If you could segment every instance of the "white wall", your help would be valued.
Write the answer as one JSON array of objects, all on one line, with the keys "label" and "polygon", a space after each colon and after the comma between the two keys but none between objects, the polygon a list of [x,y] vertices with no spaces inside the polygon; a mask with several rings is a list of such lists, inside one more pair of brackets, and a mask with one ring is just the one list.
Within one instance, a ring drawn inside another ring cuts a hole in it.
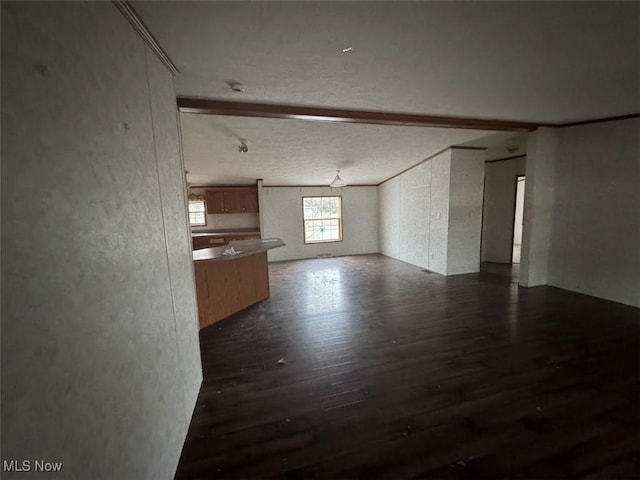
[{"label": "white wall", "polygon": [[482,261],[504,263],[511,263],[513,227],[517,176],[525,175],[526,163],[526,156],[512,159],[485,163],[485,189],[482,234]]},{"label": "white wall", "polygon": [[380,188],[380,253],[443,274],[467,273],[479,270],[479,251],[482,196],[483,162],[484,156],[482,151],[453,148],[435,157],[382,184]]},{"label": "white wall", "polygon": [[423,163],[380,185],[379,233],[380,243],[380,253],[427,269],[446,273],[446,257],[449,183],[450,153],[446,152],[427,162]]},{"label": "white wall", "polygon": [[[428,213],[429,223],[429,232],[426,250],[428,257],[427,269],[443,274],[447,274],[448,256],[447,246],[448,242],[449,211],[451,154],[450,150],[426,163],[431,165],[430,187],[429,191],[431,207]],[[410,209],[414,207],[411,203],[405,202],[403,208]],[[410,237],[404,236],[403,243],[412,241]]]},{"label": "white wall", "polygon": [[495,144],[490,145],[485,151],[485,160],[488,161],[502,159],[515,156],[526,155],[528,139],[528,132],[513,133],[508,139]]},{"label": "white wall", "polygon": [[451,150],[451,159],[447,251],[447,275],[477,272],[480,270],[480,246],[481,238],[484,171],[484,152],[480,150],[459,149],[455,148]]},{"label": "white wall", "polygon": [[[269,251],[269,261],[273,261],[312,258],[322,254],[330,254],[334,256],[373,253],[378,252],[378,187],[347,187],[339,189],[332,189],[328,187],[273,187],[263,186],[260,194],[262,213],[262,238],[279,237],[285,242],[287,246]],[[335,196],[342,195],[343,221],[343,241],[317,244],[304,244],[303,233],[302,196]]]},{"label": "white wall", "polygon": [[633,119],[562,128],[556,173],[554,214],[549,261],[548,284],[640,307],[640,120]]},{"label": "white wall", "polygon": [[[160,479],[173,477],[202,377],[182,160],[180,156],[173,78],[110,2],[2,3],[2,459],[63,461],[62,472],[46,478]],[[35,478],[41,475],[4,473],[3,478]]]},{"label": "white wall", "polygon": [[520,284],[529,287],[547,284],[548,267],[552,225],[555,202],[556,181],[555,176],[559,141],[561,129],[555,128],[540,127],[534,132],[529,133],[527,148],[526,176],[527,182],[525,192],[523,234],[521,251]]},{"label": "white wall", "polygon": [[397,177],[381,184],[378,188],[379,196],[379,227],[378,231],[379,247],[379,252],[393,258],[400,258],[400,231],[399,227],[400,223],[400,179]]},{"label": "white wall", "polygon": [[[260,228],[260,222],[259,213],[239,213],[235,214],[206,214],[207,224],[206,226],[194,226],[190,228],[195,232],[200,231],[241,228]],[[205,195],[206,188],[192,187],[188,190],[190,194],[199,195]]]}]

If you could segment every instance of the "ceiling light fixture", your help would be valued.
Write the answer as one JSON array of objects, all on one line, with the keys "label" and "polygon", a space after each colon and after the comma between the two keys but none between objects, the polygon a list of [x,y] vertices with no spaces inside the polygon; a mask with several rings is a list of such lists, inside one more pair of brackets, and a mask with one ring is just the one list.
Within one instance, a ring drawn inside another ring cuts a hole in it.
[{"label": "ceiling light fixture", "polygon": [[347,186],[347,183],[339,176],[340,170],[336,170],[336,176],[329,186],[332,188],[341,188]]},{"label": "ceiling light fixture", "polygon": [[348,53],[353,51],[354,49],[352,47],[342,48],[342,53]]},{"label": "ceiling light fixture", "polygon": [[248,151],[248,147],[246,141],[246,139],[240,139],[241,143],[238,147],[240,153],[247,153]]},{"label": "ceiling light fixture", "polygon": [[246,91],[244,87],[240,82],[231,81],[227,82],[227,83],[231,91],[239,93],[245,93]]}]

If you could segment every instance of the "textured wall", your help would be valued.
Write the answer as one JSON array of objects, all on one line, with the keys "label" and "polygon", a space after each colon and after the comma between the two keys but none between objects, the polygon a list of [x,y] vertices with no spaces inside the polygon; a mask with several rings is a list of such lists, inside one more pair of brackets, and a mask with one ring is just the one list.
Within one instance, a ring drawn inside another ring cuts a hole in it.
[{"label": "textured wall", "polygon": [[167,261],[177,344],[177,362],[183,387],[176,390],[184,395],[184,415],[180,420],[190,419],[195,403],[202,377],[197,315],[197,304],[195,292],[192,250],[186,205],[184,167],[181,155],[173,79],[164,66],[148,48],[146,52],[152,123],[152,127],[158,172],[159,190],[162,209]]},{"label": "textured wall", "polygon": [[[447,152],[431,160],[421,164],[379,186],[380,192],[379,225],[380,253],[425,268],[432,268],[430,264],[443,257],[446,266],[446,216],[448,211],[446,198],[440,203],[438,197],[434,199],[432,179],[434,163],[437,171],[442,170],[443,177],[436,187],[439,193],[448,192],[448,164],[449,154]],[[443,226],[444,238],[438,244],[437,237],[433,243],[442,247],[437,253],[430,250],[432,231],[436,224]],[[442,210],[439,219],[432,215],[432,206],[433,202]],[[445,272],[444,266],[441,273]]]},{"label": "textured wall", "polygon": [[[313,258],[320,254],[330,254],[334,256],[370,253],[378,253],[378,187],[347,187],[340,189],[332,189],[328,187],[265,187],[261,189],[262,216],[263,220],[262,231],[262,238],[279,237],[288,245],[269,251],[269,261]],[[317,244],[304,244],[303,235],[302,196],[331,196],[341,194],[343,213],[343,241]]]},{"label": "textured wall", "polygon": [[429,243],[426,248],[429,252],[429,261],[427,268],[432,271],[446,275],[447,271],[448,254],[447,250],[448,240],[450,182],[451,158],[451,150],[449,150],[426,163],[431,164],[431,189],[430,193],[431,201],[431,209],[429,213],[430,221]]},{"label": "textured wall", "polygon": [[526,156],[513,159],[495,162],[485,163],[485,189],[482,234],[482,261],[504,263],[511,263],[512,253],[512,242],[516,187],[516,179],[518,175],[525,175],[526,163]]},{"label": "textured wall", "polygon": [[525,190],[524,215],[521,253],[520,284],[529,287],[547,284],[547,277],[552,224],[555,199],[555,178],[559,138],[560,134],[559,129],[542,127],[528,135],[526,172],[527,184]]},{"label": "textured wall", "polygon": [[379,229],[378,233],[379,243],[379,252],[393,258],[399,258],[400,253],[399,246],[399,229],[400,207],[400,179],[397,177],[382,184],[378,187],[379,193]]},{"label": "textured wall", "polygon": [[401,194],[399,198],[399,230],[400,234],[398,238],[399,258],[409,263],[427,268],[428,264],[429,252],[428,248],[430,227],[429,215],[430,209],[430,192],[431,186],[428,181],[431,173],[431,164],[427,162],[398,177],[399,187]]},{"label": "textured wall", "polygon": [[449,150],[434,158],[413,168],[402,174],[380,185],[380,223],[379,228],[380,250],[382,254],[446,275],[449,200],[450,160],[451,154]]},{"label": "textured wall", "polygon": [[[62,479],[113,479],[172,478],[201,379],[192,270],[172,79],[112,3],[2,3],[2,14],[2,450],[3,459],[63,461]],[[31,478],[30,474],[5,474],[3,478]]]},{"label": "textured wall", "polygon": [[483,151],[452,148],[428,161],[413,168],[380,186],[380,253],[445,275],[478,271],[483,177]]},{"label": "textured wall", "polygon": [[451,152],[448,231],[447,248],[447,274],[460,274],[478,272],[480,268],[480,250],[482,219],[482,210],[484,171],[484,151],[480,150],[458,149],[453,148]]},{"label": "textured wall", "polygon": [[549,263],[548,284],[640,307],[640,120],[634,119],[572,127],[562,129],[556,173],[554,216]]}]

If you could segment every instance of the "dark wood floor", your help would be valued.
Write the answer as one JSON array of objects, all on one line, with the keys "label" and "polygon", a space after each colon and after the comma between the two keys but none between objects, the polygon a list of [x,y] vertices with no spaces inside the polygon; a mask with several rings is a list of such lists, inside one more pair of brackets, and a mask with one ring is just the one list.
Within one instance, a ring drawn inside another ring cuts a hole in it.
[{"label": "dark wood floor", "polygon": [[271,263],[271,299],[201,331],[204,379],[178,469],[177,479],[242,478],[330,479],[355,478],[532,478],[637,479],[639,475],[639,359],[640,309],[548,287],[520,289],[503,268],[493,266],[479,274],[443,277],[379,255]]}]

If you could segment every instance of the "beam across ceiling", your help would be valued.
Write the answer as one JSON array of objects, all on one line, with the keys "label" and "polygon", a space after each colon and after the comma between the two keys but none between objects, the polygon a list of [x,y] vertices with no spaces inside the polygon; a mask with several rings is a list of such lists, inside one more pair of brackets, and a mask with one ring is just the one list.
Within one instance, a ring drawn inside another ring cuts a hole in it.
[{"label": "beam across ceiling", "polygon": [[330,108],[236,102],[184,97],[177,97],[177,103],[180,113],[257,117],[316,121],[388,125],[469,129],[486,130],[517,131],[531,131],[537,128],[538,124],[526,122],[424,115],[399,113],[336,109]]}]

